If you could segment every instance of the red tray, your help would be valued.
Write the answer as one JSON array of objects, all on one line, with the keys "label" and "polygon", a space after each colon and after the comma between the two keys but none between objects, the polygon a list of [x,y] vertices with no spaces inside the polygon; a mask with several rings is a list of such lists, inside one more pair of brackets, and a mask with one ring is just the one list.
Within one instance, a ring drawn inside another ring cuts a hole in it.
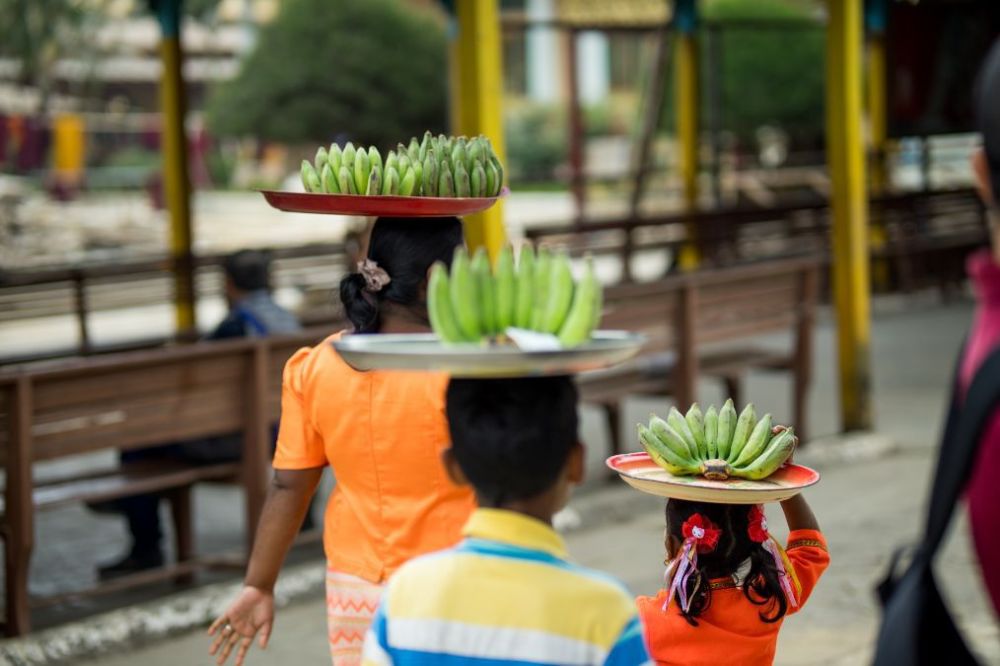
[{"label": "red tray", "polygon": [[[459,216],[480,212],[493,206],[499,197],[479,198],[463,198],[363,195],[327,194],[260,190],[270,205],[282,211],[306,213],[363,216],[422,217]],[[501,196],[507,192],[505,187]]]}]

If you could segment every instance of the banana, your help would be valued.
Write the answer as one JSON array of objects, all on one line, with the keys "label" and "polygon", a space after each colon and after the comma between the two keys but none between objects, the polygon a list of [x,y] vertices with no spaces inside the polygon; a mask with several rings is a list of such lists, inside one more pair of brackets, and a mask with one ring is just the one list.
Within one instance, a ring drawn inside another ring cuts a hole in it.
[{"label": "banana", "polygon": [[412,162],[406,153],[402,153],[397,155],[397,169],[402,178],[413,163]]},{"label": "banana", "polygon": [[498,195],[500,189],[498,183],[499,175],[494,165],[489,161],[485,162],[486,184],[486,192],[485,196],[490,197],[494,197]]},{"label": "banana", "polygon": [[744,467],[737,467],[732,470],[731,475],[752,480],[760,480],[772,475],[785,462],[790,458],[797,444],[797,440],[792,429],[788,428],[772,438],[766,449],[754,460]]},{"label": "banana", "polygon": [[482,330],[485,335],[493,335],[497,333],[496,300],[496,288],[493,284],[493,272],[490,266],[490,260],[485,248],[480,247],[472,258],[472,274],[476,281],[476,287],[479,291],[479,312],[482,317]]},{"label": "banana", "polygon": [[736,423],[727,461],[732,462],[738,458],[747,442],[756,421],[756,416],[753,404],[749,403],[741,413]]},{"label": "banana", "polygon": [[419,160],[411,163],[411,167],[415,177],[415,184],[412,193],[413,196],[421,196],[423,189],[423,165]]},{"label": "banana", "polygon": [[423,161],[422,176],[422,192],[423,196],[437,196],[439,183],[438,174],[438,163],[433,150],[429,150]]},{"label": "banana", "polygon": [[368,156],[370,164],[372,169],[379,168],[380,170],[383,169],[383,161],[381,156],[378,150],[375,146],[370,146],[368,150]]},{"label": "banana", "polygon": [[313,165],[309,161],[304,159],[301,165],[301,177],[304,188],[307,192],[318,193],[323,192],[323,187],[322,182]]},{"label": "banana", "polygon": [[357,151],[352,142],[348,141],[345,146],[342,152],[341,166],[345,166],[349,169],[353,169]]},{"label": "banana", "polygon": [[342,152],[338,144],[332,143],[328,150],[328,157],[327,161],[331,168],[335,177],[339,172],[340,167],[342,164]]},{"label": "banana", "polygon": [[552,260],[552,265],[549,280],[549,294],[542,317],[540,330],[549,333],[559,333],[566,319],[572,304],[574,287],[574,283],[570,261],[567,252],[559,252]]},{"label": "banana", "polygon": [[456,162],[454,166],[454,177],[456,197],[463,198],[467,198],[471,196],[471,187],[469,174],[463,162]]},{"label": "banana", "polygon": [[691,449],[684,437],[679,433],[668,423],[661,418],[651,414],[649,424],[649,428],[652,432],[663,445],[668,448],[679,458],[694,466],[698,465],[697,451]]},{"label": "banana", "polygon": [[383,173],[390,167],[396,168],[398,174],[398,157],[395,151],[390,151],[387,156],[384,162]]},{"label": "banana", "polygon": [[402,196],[411,196],[416,186],[416,174],[412,166],[410,166],[400,180],[399,193]]},{"label": "banana", "polygon": [[718,413],[715,406],[711,405],[706,411],[704,415],[704,432],[707,445],[709,459],[715,459],[718,455],[717,439],[718,433]]},{"label": "banana", "polygon": [[693,459],[700,460],[700,453],[698,445],[688,424],[682,413],[672,406],[665,421],[682,437],[690,452]]},{"label": "banana", "polygon": [[534,291],[532,305],[531,330],[541,331],[550,292],[552,260],[549,250],[543,246],[537,249],[534,279]]},{"label": "banana", "polygon": [[742,467],[747,465],[758,457],[764,450],[767,446],[771,438],[771,433],[772,419],[770,414],[765,414],[756,425],[752,431],[746,444],[743,448],[738,458],[732,462],[734,467]]},{"label": "banana", "polygon": [[324,164],[328,163],[328,152],[326,148],[321,145],[317,150],[314,159],[314,163],[315,169],[319,172],[321,172]]},{"label": "banana", "polygon": [[354,179],[353,175],[348,167],[342,165],[338,177],[339,187],[342,194],[358,195],[358,191]]},{"label": "banana", "polygon": [[446,343],[460,343],[466,341],[458,326],[452,306],[448,272],[445,263],[438,261],[432,267],[428,285],[428,312],[432,328],[441,340]]},{"label": "banana", "polygon": [[478,340],[482,332],[480,321],[478,288],[472,272],[467,252],[464,247],[460,247],[455,250],[450,279],[450,285],[451,299],[457,322],[464,338],[471,340]]},{"label": "banana", "polygon": [[449,166],[447,160],[441,159],[439,171],[438,192],[438,196],[443,197],[454,197],[454,180]]},{"label": "banana", "polygon": [[704,421],[704,416],[698,404],[694,402],[685,415],[685,419],[689,427],[698,448],[699,457],[702,461],[709,459],[708,446],[705,434]]},{"label": "banana", "polygon": [[470,174],[471,196],[476,197],[482,197],[486,196],[486,175],[481,162],[477,162]]},{"label": "banana", "polygon": [[433,136],[430,131],[426,131],[421,141],[418,156],[420,162],[423,163],[425,160],[428,152],[431,148],[431,144]]},{"label": "banana", "polygon": [[460,163],[467,171],[467,166],[466,141],[464,137],[459,137],[456,142],[455,145],[450,154],[453,168],[456,169]]},{"label": "banana", "polygon": [[514,265],[513,252],[511,246],[507,245],[502,248],[497,261],[495,280],[495,323],[498,332],[502,334],[506,329],[514,324],[515,317],[517,278]]},{"label": "banana", "polygon": [[358,193],[362,194],[366,192],[367,187],[371,170],[370,160],[367,152],[363,149],[356,151],[354,163],[354,175],[355,183]]},{"label": "banana", "polygon": [[381,195],[398,195],[399,191],[399,181],[400,181],[398,172],[394,166],[388,165],[388,161],[384,171],[382,180]]},{"label": "banana", "polygon": [[407,153],[412,163],[420,160],[419,154],[420,152],[420,144],[414,136],[410,142],[407,149]]},{"label": "banana", "polygon": [[727,460],[731,449],[732,438],[738,417],[732,400],[728,399],[724,404],[719,413],[718,431],[716,440],[717,444],[717,457],[721,459]]},{"label": "banana", "polygon": [[373,166],[370,171],[368,180],[366,185],[365,194],[368,195],[378,195],[380,191],[382,172],[381,166]]},{"label": "banana", "polygon": [[686,476],[699,473],[698,467],[690,461],[675,456],[673,452],[662,444],[651,430],[642,424],[638,424],[638,437],[643,447],[655,463],[670,473],[677,476]]},{"label": "banana", "polygon": [[564,322],[559,330],[558,337],[563,347],[569,348],[585,343],[590,339],[593,328],[594,316],[593,309],[599,307],[601,286],[595,277],[592,258],[589,254],[585,260],[585,272],[583,277],[577,285],[573,294],[573,301]]},{"label": "banana", "polygon": [[327,193],[334,194],[339,194],[339,184],[331,166],[328,162],[323,165],[321,176],[322,190]]},{"label": "banana", "polygon": [[476,163],[482,163],[482,161],[486,155],[485,145],[481,138],[482,137],[476,137],[469,142],[467,150],[467,165],[470,170],[470,174],[474,169]]},{"label": "banana", "polygon": [[531,244],[525,243],[520,250],[517,268],[517,277],[514,326],[524,329],[530,329],[534,310],[533,307],[535,296],[534,286],[536,269],[535,253]]}]

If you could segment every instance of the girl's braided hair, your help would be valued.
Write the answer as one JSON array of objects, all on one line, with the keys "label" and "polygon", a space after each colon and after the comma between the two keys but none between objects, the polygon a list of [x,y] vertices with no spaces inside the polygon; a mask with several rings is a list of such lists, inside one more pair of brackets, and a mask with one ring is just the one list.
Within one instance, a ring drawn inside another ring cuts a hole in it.
[{"label": "girl's braided hair", "polygon": [[780,583],[779,574],[773,558],[760,543],[753,542],[748,533],[752,505],[710,504],[671,499],[666,504],[666,523],[668,533],[680,542],[684,541],[682,526],[691,515],[698,513],[713,522],[722,531],[717,546],[712,552],[698,554],[696,570],[688,581],[686,593],[691,602],[688,612],[680,608],[680,599],[675,600],[681,613],[691,626],[699,626],[696,619],[710,607],[712,594],[711,581],[720,578],[732,578],[746,561],[750,561],[750,568],[742,582],[743,593],[752,604],[762,607],[759,615],[762,622],[773,623],[782,619],[788,610],[788,603]]}]

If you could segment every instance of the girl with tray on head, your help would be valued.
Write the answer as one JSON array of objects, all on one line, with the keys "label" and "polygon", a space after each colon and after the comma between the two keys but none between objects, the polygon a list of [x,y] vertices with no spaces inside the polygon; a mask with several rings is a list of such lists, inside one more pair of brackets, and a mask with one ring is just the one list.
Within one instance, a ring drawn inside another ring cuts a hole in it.
[{"label": "girl with tray on head", "polygon": [[[326,507],[323,542],[327,559],[327,603],[329,642],[334,665],[359,663],[362,643],[387,577],[408,559],[455,544],[474,507],[473,493],[452,483],[439,460],[449,441],[444,401],[448,378],[444,373],[390,371],[359,372],[346,365],[330,344],[345,334],[341,331],[315,347],[301,349],[286,363],[283,378],[280,430],[273,464],[275,473],[256,536],[243,590],[208,631],[214,638],[210,651],[221,665],[235,648],[235,664],[241,664],[254,640],[266,648],[274,617],[273,588],[283,561],[327,464],[333,469],[337,483]],[[367,257],[340,284],[340,297],[355,334],[414,333],[430,331],[426,303],[427,275],[435,261],[450,263],[456,247],[463,244],[462,225],[456,217],[422,219],[378,218],[372,230]]]}]

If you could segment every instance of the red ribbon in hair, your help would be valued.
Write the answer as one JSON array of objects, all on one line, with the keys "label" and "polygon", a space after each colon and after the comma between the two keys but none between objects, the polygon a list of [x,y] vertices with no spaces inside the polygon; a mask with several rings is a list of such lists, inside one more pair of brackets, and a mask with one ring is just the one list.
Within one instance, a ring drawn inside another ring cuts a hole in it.
[{"label": "red ribbon in hair", "polygon": [[684,540],[679,553],[668,565],[665,574],[665,583],[669,591],[663,606],[664,612],[670,601],[677,593],[682,608],[685,613],[689,612],[692,599],[688,595],[687,589],[689,580],[697,568],[697,555],[712,552],[717,547],[722,531],[707,518],[697,513],[691,515],[682,525]]}]

